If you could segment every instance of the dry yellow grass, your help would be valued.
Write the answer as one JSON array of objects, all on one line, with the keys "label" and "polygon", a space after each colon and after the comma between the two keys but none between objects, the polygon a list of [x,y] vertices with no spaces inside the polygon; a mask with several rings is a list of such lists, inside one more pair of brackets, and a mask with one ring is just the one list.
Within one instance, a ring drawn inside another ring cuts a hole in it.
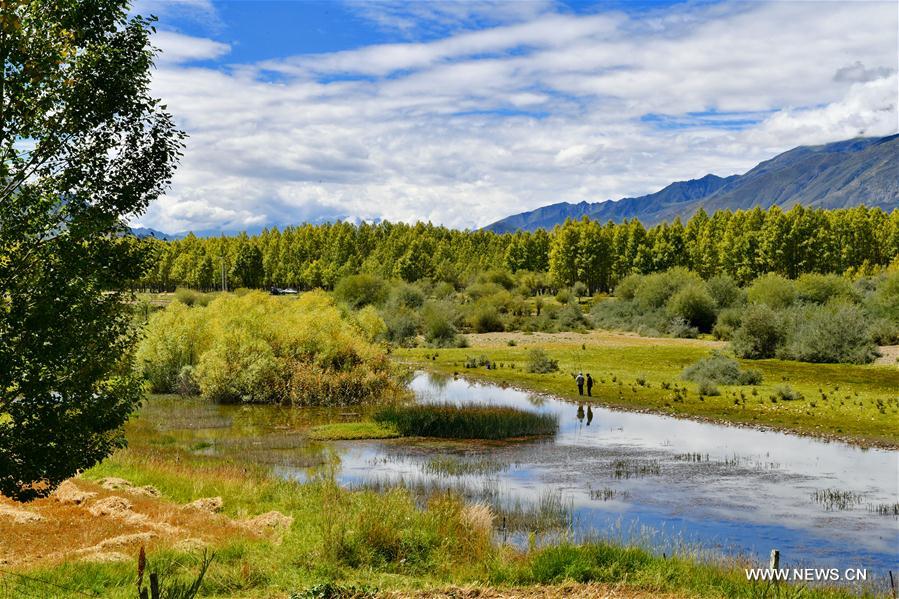
[{"label": "dry yellow grass", "polygon": [[68,480],[51,496],[24,505],[0,496],[0,564],[15,566],[32,566],[49,565],[73,559],[104,561],[129,558],[136,555],[141,545],[147,548],[174,547],[185,544],[215,546],[235,537],[259,538],[265,535],[270,527],[259,522],[235,520],[209,510],[187,509],[183,506],[147,493],[146,489],[119,483],[115,489],[77,479]]}]

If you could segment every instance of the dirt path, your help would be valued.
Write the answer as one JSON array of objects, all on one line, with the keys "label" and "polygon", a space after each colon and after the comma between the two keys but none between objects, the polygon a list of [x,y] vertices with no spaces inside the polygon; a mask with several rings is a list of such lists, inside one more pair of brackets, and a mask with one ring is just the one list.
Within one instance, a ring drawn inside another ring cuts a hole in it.
[{"label": "dirt path", "polygon": [[648,337],[643,337],[634,333],[594,330],[583,333],[573,332],[547,333],[537,332],[533,333],[511,332],[473,334],[465,335],[471,347],[480,347],[508,345],[511,340],[517,346],[563,344],[586,344],[592,347],[625,347],[656,346],[660,345],[671,346],[704,347],[711,349],[718,349],[726,347],[727,342],[710,340]]},{"label": "dirt path", "polygon": [[875,362],[874,364],[895,366],[899,365],[899,345],[893,345],[891,346],[883,346],[879,347],[881,355]]}]

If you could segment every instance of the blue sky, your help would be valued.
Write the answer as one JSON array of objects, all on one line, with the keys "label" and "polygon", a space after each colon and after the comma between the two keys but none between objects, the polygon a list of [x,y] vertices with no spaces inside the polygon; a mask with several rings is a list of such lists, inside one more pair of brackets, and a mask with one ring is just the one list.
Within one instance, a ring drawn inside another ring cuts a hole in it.
[{"label": "blue sky", "polygon": [[425,220],[457,227],[479,227],[505,215],[559,201],[599,201],[652,192],[674,180],[745,171],[757,162],[797,145],[822,143],[860,135],[884,135],[896,132],[897,5],[890,2],[582,2],[481,0],[413,2],[351,0],[327,2],[278,1],[138,0],[133,11],[160,17],[155,43],[161,50],[153,86],[190,136],[185,157],[171,189],[138,223],[164,230],[254,228],[336,218]]}]

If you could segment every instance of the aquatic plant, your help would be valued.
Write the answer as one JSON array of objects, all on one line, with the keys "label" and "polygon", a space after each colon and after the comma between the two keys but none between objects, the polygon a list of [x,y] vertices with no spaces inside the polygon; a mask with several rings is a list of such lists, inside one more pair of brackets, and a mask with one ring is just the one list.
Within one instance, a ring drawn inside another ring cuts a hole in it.
[{"label": "aquatic plant", "polygon": [[500,439],[516,437],[554,434],[558,427],[557,417],[553,415],[536,413],[510,407],[478,406],[463,406],[452,404],[436,404],[432,405],[390,406],[380,409],[374,416],[375,421],[393,425],[402,436],[414,436],[475,439]]},{"label": "aquatic plant", "polygon": [[826,511],[843,510],[851,509],[862,502],[863,498],[861,494],[850,491],[846,491],[835,489],[816,490],[811,496],[814,501],[823,506]]}]

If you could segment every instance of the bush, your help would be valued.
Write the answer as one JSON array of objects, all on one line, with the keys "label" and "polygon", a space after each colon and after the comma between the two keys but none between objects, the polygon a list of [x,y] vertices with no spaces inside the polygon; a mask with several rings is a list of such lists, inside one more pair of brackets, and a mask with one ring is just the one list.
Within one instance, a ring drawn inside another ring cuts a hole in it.
[{"label": "bush", "polygon": [[372,306],[368,305],[357,312],[353,315],[353,319],[358,329],[367,341],[374,341],[385,337],[387,333],[387,325],[376,309]]},{"label": "bush", "polygon": [[406,344],[418,334],[419,326],[419,318],[417,313],[406,307],[402,306],[387,309],[381,314],[386,327],[386,336],[389,341],[399,344]]},{"label": "bush", "polygon": [[716,306],[719,310],[737,305],[743,302],[745,298],[745,293],[731,276],[727,274],[719,274],[709,279],[706,284],[709,293],[713,299]]},{"label": "bush", "polygon": [[[688,321],[682,317],[676,316],[669,321],[666,327],[667,334],[676,338],[696,338],[700,331],[695,327],[690,325]],[[642,329],[638,328],[638,332],[642,335],[647,336],[653,336]]]},{"label": "bush", "polygon": [[782,384],[775,387],[772,394],[772,399],[776,401],[792,401],[801,400],[805,397],[799,392],[794,390],[787,384]]},{"label": "bush", "polygon": [[747,291],[748,300],[752,303],[765,305],[774,310],[780,310],[789,307],[795,300],[796,294],[793,282],[775,273],[770,273],[756,279],[750,286]]},{"label": "bush", "polygon": [[481,306],[476,309],[469,319],[470,325],[475,332],[482,333],[500,331],[504,331],[504,326],[498,311],[492,306]]},{"label": "bush", "polygon": [[740,328],[734,333],[731,345],[734,352],[738,357],[753,359],[761,359],[774,357],[779,348],[783,344],[785,337],[784,325],[776,313],[767,304],[752,304],[746,310],[743,316]]},{"label": "bush", "polygon": [[143,377],[149,384],[152,393],[168,393],[176,391],[183,367],[196,365],[200,355],[208,346],[209,338],[205,331],[206,323],[202,308],[189,308],[186,303],[173,302],[164,309],[152,314],[146,327],[144,337],[138,347],[136,354],[136,366]]},{"label": "bush", "polygon": [[545,374],[559,371],[558,360],[551,359],[545,351],[536,347],[528,353],[527,371],[532,373]]},{"label": "bush", "polygon": [[373,275],[363,273],[344,277],[338,282],[334,289],[334,296],[352,308],[357,309],[367,305],[382,305],[387,299],[389,292],[389,287],[385,281]]},{"label": "bush", "polygon": [[573,295],[569,289],[561,289],[555,294],[555,299],[561,304],[567,304],[573,301]]},{"label": "bush", "polygon": [[189,307],[198,306],[202,307],[208,305],[214,296],[214,294],[203,293],[186,288],[177,288],[174,294],[174,300],[179,302]]},{"label": "bush", "polygon": [[643,276],[635,292],[634,301],[642,310],[663,308],[671,297],[684,287],[691,285],[702,285],[702,281],[699,276],[683,268],[675,268],[667,271]]},{"label": "bush", "polygon": [[698,386],[698,393],[703,396],[716,396],[720,395],[720,391],[716,385],[712,381],[708,380],[700,380]]},{"label": "bush", "polygon": [[849,280],[845,277],[833,274],[817,274],[813,273],[800,276],[795,282],[796,298],[800,301],[808,303],[824,304],[835,298],[851,299],[855,297],[855,291]]},{"label": "bush", "polygon": [[[366,339],[380,319],[373,311],[361,311],[356,320],[344,318],[330,297],[322,291],[306,293],[293,301],[255,291],[242,296],[221,295],[204,308],[188,308],[177,301],[152,317],[138,351],[142,373],[156,391],[170,392],[186,385],[196,385],[204,396],[222,402],[272,402],[305,405],[347,405],[377,400],[385,391],[398,389],[391,376],[391,367],[383,350]],[[185,371],[190,373],[193,381],[183,381]]]},{"label": "bush", "polygon": [[734,332],[741,326],[742,318],[742,309],[732,308],[728,308],[719,312],[716,323],[712,331],[712,333],[716,339],[728,341],[732,339]]},{"label": "bush", "polygon": [[457,330],[453,322],[455,316],[453,306],[444,302],[427,302],[422,311],[422,325],[426,341],[435,347],[454,347],[457,343]]},{"label": "bush", "polygon": [[847,363],[862,364],[872,362],[879,354],[876,346],[869,331],[869,318],[856,304],[838,303],[824,306],[809,306],[799,309],[794,315],[794,328],[778,357],[816,363]]},{"label": "bush", "polygon": [[696,382],[707,381],[722,385],[757,385],[763,380],[760,372],[753,370],[742,370],[738,362],[717,351],[713,351],[710,355],[685,368],[681,376],[686,380]]},{"label": "bush", "polygon": [[691,326],[702,332],[710,332],[716,320],[715,301],[703,285],[692,284],[683,287],[668,300],[666,307],[666,311],[669,317],[683,319]]},{"label": "bush", "polygon": [[390,303],[396,306],[412,309],[416,309],[420,308],[424,305],[425,297],[423,292],[416,287],[405,282],[401,282],[391,291]]},{"label": "bush", "polygon": [[540,414],[510,407],[478,406],[463,406],[452,404],[434,404],[429,405],[393,406],[384,408],[375,413],[374,418],[376,422],[392,424],[402,436],[413,436],[466,439],[500,439],[525,436],[554,434],[558,427],[557,417],[550,414]]},{"label": "bush", "polygon": [[620,300],[630,301],[634,299],[638,288],[642,280],[642,275],[632,274],[622,279],[615,288],[614,292],[614,296]]},{"label": "bush", "polygon": [[580,330],[590,326],[580,307],[577,303],[570,303],[562,308],[556,315],[557,325],[557,330],[569,331],[572,330]]},{"label": "bush", "polygon": [[595,303],[591,310],[591,315],[594,327],[612,330],[651,331],[650,336],[659,336],[667,327],[669,322],[663,310],[644,310],[640,308],[633,302],[616,298]]}]

